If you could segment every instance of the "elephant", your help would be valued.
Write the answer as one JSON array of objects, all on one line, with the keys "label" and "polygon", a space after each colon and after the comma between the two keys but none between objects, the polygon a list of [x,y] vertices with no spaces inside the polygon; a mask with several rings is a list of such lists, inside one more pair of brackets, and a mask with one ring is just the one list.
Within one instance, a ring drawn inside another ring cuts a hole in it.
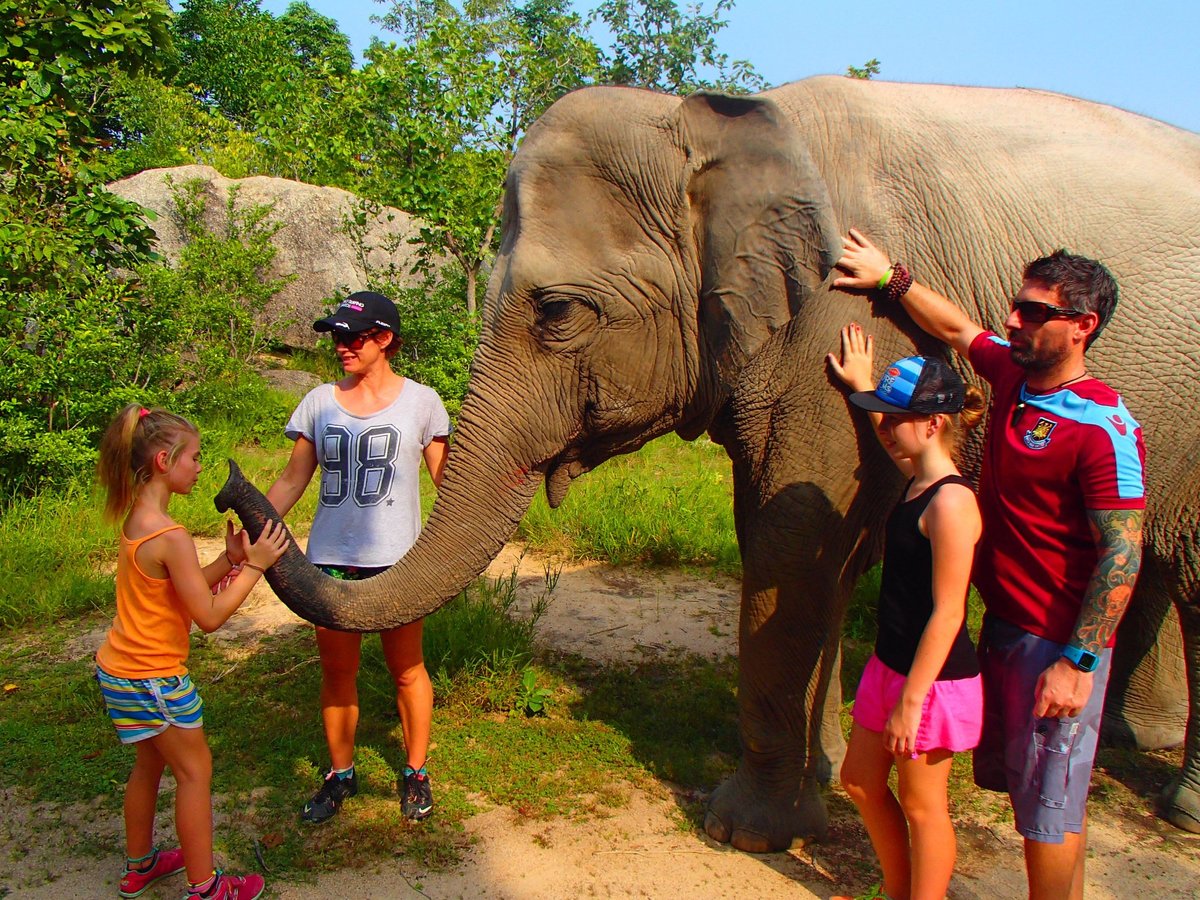
[{"label": "elephant", "polygon": [[[561,97],[531,126],[507,172],[500,245],[483,306],[482,333],[439,497],[416,545],[389,571],[357,584],[326,579],[293,550],[267,576],[279,596],[300,615],[324,626],[363,631],[397,626],[432,612],[484,569],[512,534],[540,484],[556,507],[577,477],[672,430],[688,440],[707,433],[732,459],[736,530],[744,565],[739,631],[739,726],[743,751],[736,772],[710,795],[705,827],[711,837],[755,853],[786,848],[798,837],[823,834],[827,816],[819,787],[840,762],[839,626],[856,577],[880,557],[882,522],[903,486],[862,416],[853,416],[823,364],[847,321],[865,322],[881,359],[946,351],[886,300],[832,289],[843,234],[854,225],[985,326],[1000,332],[1025,262],[1062,246],[1106,262],[1121,286],[1118,312],[1089,355],[1091,371],[1119,389],[1142,426],[1148,453],[1144,564],[1132,607],[1120,632],[1104,730],[1143,748],[1185,744],[1183,769],[1164,791],[1160,810],[1174,825],[1200,832],[1200,424],[1200,381],[1192,370],[1200,354],[1200,136],[1115,108],[1041,91],[888,83],[824,75],[743,97],[698,92],[685,99],[631,88],[589,86]],[[234,478],[222,493],[254,533],[273,512],[254,489]],[[977,476],[982,436],[977,433],[962,450],[964,472]],[[969,365],[951,362],[971,382]]]}]

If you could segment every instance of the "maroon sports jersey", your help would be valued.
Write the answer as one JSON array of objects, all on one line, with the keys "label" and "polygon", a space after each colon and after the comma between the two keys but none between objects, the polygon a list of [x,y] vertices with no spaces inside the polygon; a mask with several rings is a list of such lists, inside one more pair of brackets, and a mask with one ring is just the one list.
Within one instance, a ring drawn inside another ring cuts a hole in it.
[{"label": "maroon sports jersey", "polygon": [[1064,644],[1072,638],[1086,588],[1098,559],[1087,510],[1144,509],[1144,450],[1140,425],[1132,418],[1119,395],[1104,383],[1092,377],[1040,396],[1025,388],[1025,371],[1011,360],[1008,342],[986,331],[972,342],[968,356],[975,371],[992,385],[993,396],[979,490],[983,532],[976,554],[973,579],[988,612],[1033,634]]}]

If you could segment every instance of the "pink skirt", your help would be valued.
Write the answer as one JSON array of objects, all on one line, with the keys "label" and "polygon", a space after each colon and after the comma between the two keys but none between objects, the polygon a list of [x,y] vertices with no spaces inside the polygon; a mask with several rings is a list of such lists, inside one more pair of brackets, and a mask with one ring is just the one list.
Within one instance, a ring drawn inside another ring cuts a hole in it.
[{"label": "pink skirt", "polygon": [[[973,749],[980,742],[983,714],[983,698],[981,677],[977,675],[969,678],[945,681],[935,681],[925,699],[915,747],[920,754],[935,749],[946,749],[957,752]],[[872,654],[865,668],[856,693],[852,716],[855,722],[868,730],[881,733],[902,691],[907,677],[894,671]]]}]

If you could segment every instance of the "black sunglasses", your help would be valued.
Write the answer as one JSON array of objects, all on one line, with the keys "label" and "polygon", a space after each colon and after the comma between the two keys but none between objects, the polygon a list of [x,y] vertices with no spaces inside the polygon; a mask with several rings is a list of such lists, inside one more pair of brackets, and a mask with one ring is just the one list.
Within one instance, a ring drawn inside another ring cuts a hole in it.
[{"label": "black sunglasses", "polygon": [[1072,318],[1086,314],[1083,311],[1073,308],[1055,306],[1037,301],[1014,299],[1012,303],[1012,310],[1019,313],[1023,322],[1033,324],[1042,324],[1052,319],[1061,318]]},{"label": "black sunglasses", "polygon": [[350,334],[352,333],[331,332],[331,337],[335,346],[342,346],[352,351],[357,351],[361,349],[369,339],[370,339],[381,332],[377,329]]}]

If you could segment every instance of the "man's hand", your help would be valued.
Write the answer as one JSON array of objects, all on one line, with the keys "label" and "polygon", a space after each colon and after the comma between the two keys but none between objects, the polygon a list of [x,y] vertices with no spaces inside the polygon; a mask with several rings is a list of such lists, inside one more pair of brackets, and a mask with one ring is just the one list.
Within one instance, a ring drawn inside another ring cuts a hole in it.
[{"label": "man's hand", "polygon": [[1093,687],[1093,673],[1081,671],[1066,659],[1061,657],[1040,674],[1035,690],[1035,702],[1033,712],[1035,717],[1070,718],[1078,716],[1086,705]]},{"label": "man's hand", "polygon": [[843,255],[835,265],[849,274],[838,278],[832,283],[835,288],[869,290],[878,288],[879,282],[891,264],[886,254],[872,244],[864,235],[852,228],[847,237],[843,237]]}]

